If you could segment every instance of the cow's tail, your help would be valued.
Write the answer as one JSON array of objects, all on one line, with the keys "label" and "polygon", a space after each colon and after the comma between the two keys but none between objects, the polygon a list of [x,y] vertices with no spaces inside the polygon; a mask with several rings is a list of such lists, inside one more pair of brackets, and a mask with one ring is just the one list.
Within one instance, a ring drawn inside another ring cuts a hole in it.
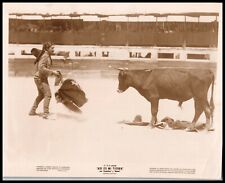
[{"label": "cow's tail", "polygon": [[213,98],[214,88],[214,84],[215,78],[213,74],[212,83],[211,94],[210,103],[210,107],[211,117],[213,120],[213,114],[215,107]]},{"label": "cow's tail", "polygon": [[180,101],[179,102],[178,106],[182,109],[182,103],[184,102]]}]

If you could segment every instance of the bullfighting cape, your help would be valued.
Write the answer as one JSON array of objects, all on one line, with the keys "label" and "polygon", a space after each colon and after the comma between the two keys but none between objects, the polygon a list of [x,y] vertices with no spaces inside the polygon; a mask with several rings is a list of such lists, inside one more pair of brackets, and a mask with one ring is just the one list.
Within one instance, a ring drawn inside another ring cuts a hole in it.
[{"label": "bullfighting cape", "polygon": [[80,107],[82,107],[87,101],[87,99],[85,93],[81,88],[77,82],[73,79],[67,79],[63,81],[60,87],[55,94],[55,97],[59,99],[58,102],[60,102],[67,108],[72,111],[77,112],[81,112]]}]

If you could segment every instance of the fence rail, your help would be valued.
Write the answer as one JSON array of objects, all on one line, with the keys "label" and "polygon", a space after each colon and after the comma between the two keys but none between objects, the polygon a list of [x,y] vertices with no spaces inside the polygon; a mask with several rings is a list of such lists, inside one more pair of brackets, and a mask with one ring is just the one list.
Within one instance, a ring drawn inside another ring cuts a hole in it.
[{"label": "fence rail", "polygon": [[[165,61],[163,60],[170,61],[188,61],[193,62],[197,61],[206,62],[217,62],[217,48],[202,48],[184,47],[186,48],[178,47],[145,47],[123,46],[91,46],[93,45],[87,46],[55,45],[55,55],[52,56],[52,59],[66,60],[70,59],[71,60],[118,60],[141,61],[150,62]],[[8,57],[12,59],[18,59],[16,58],[23,59],[31,59],[35,57],[31,53],[31,49],[36,48],[41,49],[42,45],[38,44],[9,44],[8,51]]]}]

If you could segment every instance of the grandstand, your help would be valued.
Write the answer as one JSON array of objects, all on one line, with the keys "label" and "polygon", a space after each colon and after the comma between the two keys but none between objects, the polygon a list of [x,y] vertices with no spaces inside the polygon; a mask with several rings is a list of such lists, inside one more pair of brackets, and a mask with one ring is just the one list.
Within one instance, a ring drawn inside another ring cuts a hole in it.
[{"label": "grandstand", "polygon": [[218,13],[182,13],[177,14],[127,14],[119,15],[73,14],[51,14],[10,14],[9,21],[9,43],[14,44],[39,44],[48,40],[52,41],[58,45],[89,45],[112,46],[146,46],[169,47],[217,47],[218,37]]}]

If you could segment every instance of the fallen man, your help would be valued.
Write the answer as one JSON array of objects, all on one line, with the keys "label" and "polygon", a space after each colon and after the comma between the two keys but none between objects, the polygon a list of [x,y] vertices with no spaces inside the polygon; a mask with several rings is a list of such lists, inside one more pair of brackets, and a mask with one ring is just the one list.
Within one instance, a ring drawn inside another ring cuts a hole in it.
[{"label": "fallen man", "polygon": [[[178,120],[174,121],[175,120],[169,117],[165,117],[165,118],[160,121],[164,123],[165,123],[165,127],[167,126],[175,130],[184,130],[190,127],[192,123],[187,121],[182,121]],[[195,129],[192,131],[196,131],[196,132],[200,130],[204,130],[206,126],[205,124],[198,124],[200,125],[196,125]]]},{"label": "fallen man", "polygon": [[[175,120],[169,117],[166,117],[162,119],[161,122],[156,123],[154,127],[156,127],[160,129],[164,129],[164,128],[168,127],[174,130],[184,130],[189,128],[192,123],[187,121],[182,121],[178,120],[174,121]],[[129,125],[142,126],[146,126],[150,124],[149,122],[143,122],[142,120],[142,116],[137,114],[132,122],[123,120],[122,123]],[[193,132],[197,132],[201,130],[204,130],[206,126],[205,124],[198,124],[200,125],[196,125],[195,129],[193,129]]]}]

